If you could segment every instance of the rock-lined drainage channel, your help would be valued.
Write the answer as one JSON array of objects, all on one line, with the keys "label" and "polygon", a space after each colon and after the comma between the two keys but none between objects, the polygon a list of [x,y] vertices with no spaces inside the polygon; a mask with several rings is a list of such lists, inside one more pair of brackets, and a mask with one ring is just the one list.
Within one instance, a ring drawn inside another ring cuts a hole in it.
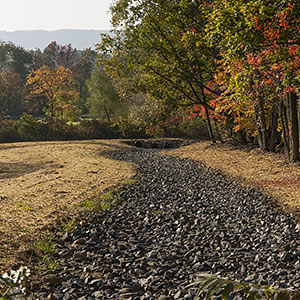
[{"label": "rock-lined drainage channel", "polygon": [[241,186],[213,170],[206,170],[194,161],[158,155],[156,150],[138,148],[110,153],[111,158],[133,162],[139,166],[141,178],[138,184],[125,186],[120,195],[125,204],[102,214],[92,216],[88,225],[78,226],[74,232],[59,241],[57,259],[60,267],[51,275],[47,274],[44,279],[46,283],[35,296],[44,299],[192,299],[194,290],[185,288],[187,284],[194,280],[198,272],[209,272],[244,281],[263,284],[271,284],[284,288],[300,289],[300,242],[296,224],[291,215],[279,212],[272,208],[267,198],[259,192],[251,188]]}]

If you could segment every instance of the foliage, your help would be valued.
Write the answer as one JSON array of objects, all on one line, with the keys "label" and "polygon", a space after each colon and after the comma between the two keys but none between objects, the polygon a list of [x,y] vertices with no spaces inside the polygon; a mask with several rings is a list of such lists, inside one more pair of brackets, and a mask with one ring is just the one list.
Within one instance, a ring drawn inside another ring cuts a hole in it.
[{"label": "foliage", "polygon": [[[232,137],[239,136],[241,141],[257,140],[262,150],[275,151],[275,146],[283,140],[288,146],[290,125],[286,120],[291,113],[286,101],[287,95],[299,89],[300,56],[299,37],[299,0],[275,0],[238,1],[224,0],[205,1],[175,0],[168,1],[162,0],[118,0],[111,7],[113,29],[112,34],[103,36],[102,42],[98,45],[99,61],[114,80],[122,96],[128,101],[132,93],[143,93],[151,96],[152,108],[151,112],[159,117],[159,112],[154,110],[158,100],[175,113],[179,106],[190,109],[191,116],[195,116],[195,106],[207,122],[208,132],[213,142],[218,134],[218,127],[222,126]],[[146,126],[149,135],[162,135],[164,126],[156,121],[154,127],[149,122]],[[278,135],[282,132],[282,138]]]},{"label": "foliage", "polygon": [[36,241],[35,247],[39,252],[40,259],[39,260],[41,267],[44,267],[48,269],[55,270],[58,266],[58,262],[55,260],[54,255],[56,251],[54,238],[51,236],[49,237],[41,240],[37,242]]},{"label": "foliage", "polygon": [[28,98],[30,100],[40,97],[44,97],[48,100],[47,102],[46,115],[52,119],[56,118],[62,120],[71,120],[75,118],[79,112],[77,107],[74,105],[77,95],[73,89],[72,82],[72,72],[70,69],[60,66],[52,70],[45,66],[41,66],[38,70],[32,70],[28,76],[26,85],[27,85],[29,89],[29,93]]},{"label": "foliage", "polygon": [[72,48],[71,44],[63,45],[58,45],[57,42],[53,41],[41,52],[39,49],[34,52],[34,65],[36,69],[37,69],[43,66],[46,66],[51,69],[55,69],[60,66],[62,66],[65,68],[72,69],[75,64],[79,58],[79,54],[76,49]]},{"label": "foliage", "polygon": [[13,270],[0,276],[0,299],[10,299],[15,300],[19,299],[23,299],[25,298],[20,296],[24,296],[26,292],[26,281],[30,274],[30,270],[26,267],[21,266],[17,271]]},{"label": "foliage", "polygon": [[18,73],[23,80],[25,79],[28,73],[30,67],[32,63],[32,54],[24,49],[23,47],[17,46],[10,42],[0,42],[0,72],[7,72],[9,71],[14,73]]},{"label": "foliage", "polygon": [[210,274],[201,274],[198,279],[198,280],[187,286],[189,287],[194,286],[200,286],[197,291],[196,299],[205,299],[209,300],[217,293],[222,296],[223,300],[231,299],[234,294],[241,293],[243,294],[243,299],[254,300],[266,299],[289,300],[296,300],[300,298],[300,293],[287,289],[276,289],[270,286],[264,286],[253,284],[243,283],[226,278],[218,277],[214,275]]},{"label": "foliage", "polygon": [[77,105],[83,113],[87,113],[86,103],[87,99],[90,95],[88,89],[87,82],[90,78],[92,73],[95,68],[95,58],[96,54],[94,50],[89,48],[80,52],[80,58],[77,60],[72,68],[74,81],[74,85],[79,95]]},{"label": "foliage", "polygon": [[45,134],[43,123],[35,119],[30,115],[24,113],[17,122],[17,126],[19,135],[22,139],[23,140],[36,140],[41,138],[46,135]]},{"label": "foliage", "polygon": [[13,120],[1,120],[0,123],[0,142],[11,142],[20,141],[21,139],[21,137],[19,135],[17,126],[17,122]]},{"label": "foliage", "polygon": [[121,137],[120,134],[118,126],[115,126],[107,123],[100,120],[94,119],[81,119],[78,128],[78,135],[79,137],[84,139],[99,138],[109,138],[111,139]]},{"label": "foliage", "polygon": [[106,119],[109,125],[110,124],[117,119],[120,115],[124,114],[125,106],[121,103],[119,95],[114,86],[112,81],[101,68],[96,68],[91,75],[91,79],[87,81],[90,96],[87,100],[87,105],[90,116],[94,117],[98,117],[102,119]]},{"label": "foliage", "polygon": [[116,28],[111,36],[104,36],[98,46],[99,56],[99,62],[104,64],[106,70],[115,80],[123,83],[122,87],[131,92],[146,92],[156,99],[162,99],[169,107],[188,106],[199,104],[204,106],[209,130],[212,140],[215,140],[210,125],[209,110],[213,108],[209,105],[210,95],[219,95],[218,86],[210,83],[214,80],[214,71],[217,66],[217,60],[218,52],[205,41],[206,34],[203,29],[207,21],[205,5],[201,4],[197,1],[191,1],[185,0],[175,1],[128,1],[120,0],[115,2],[111,9],[113,24]]},{"label": "foliage", "polygon": [[16,116],[20,114],[22,110],[23,102],[24,86],[23,81],[19,74],[11,71],[0,72],[0,120],[6,117],[11,116]]}]

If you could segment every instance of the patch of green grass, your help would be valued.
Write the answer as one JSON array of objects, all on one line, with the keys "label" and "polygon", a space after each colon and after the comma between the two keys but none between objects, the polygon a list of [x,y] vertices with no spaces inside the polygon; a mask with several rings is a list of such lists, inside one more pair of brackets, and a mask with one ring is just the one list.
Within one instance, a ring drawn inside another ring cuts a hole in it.
[{"label": "patch of green grass", "polygon": [[40,258],[39,259],[39,265],[48,269],[53,270],[57,269],[59,263],[54,259],[53,255],[54,255],[56,251],[54,238],[51,236],[49,237],[44,239],[36,242],[34,246],[35,249],[38,250]]},{"label": "patch of green grass", "polygon": [[126,181],[124,181],[123,180],[122,185],[132,185],[137,183],[139,181],[135,178],[132,178]]},{"label": "patch of green grass", "polygon": [[112,202],[117,199],[119,198],[120,194],[119,190],[116,188],[111,188],[111,189],[104,193],[100,195],[100,200],[106,201],[108,202]]},{"label": "patch of green grass", "polygon": [[94,206],[93,207],[93,211],[96,212],[103,211],[107,210],[111,208],[112,203],[102,200],[103,201],[100,201],[96,202]]},{"label": "patch of green grass", "polygon": [[90,200],[84,200],[75,205],[79,206],[77,207],[86,208],[91,208],[92,203],[91,202]]},{"label": "patch of green grass", "polygon": [[110,209],[113,203],[114,203],[119,199],[120,193],[118,189],[116,188],[111,188],[111,189],[104,193],[100,195],[99,200],[95,201],[95,203],[93,203],[92,210],[95,212],[104,211]]},{"label": "patch of green grass", "polygon": [[19,200],[16,204],[18,208],[19,207],[25,209],[26,211],[30,211],[32,212],[37,210],[31,203],[20,201]]},{"label": "patch of green grass", "polygon": [[49,237],[43,240],[37,241],[35,245],[37,247],[34,247],[44,254],[54,254],[55,252],[55,248],[54,239],[53,237]]},{"label": "patch of green grass", "polygon": [[61,224],[63,230],[68,233],[72,233],[75,229],[76,225],[77,227],[77,223],[76,219],[70,219],[67,217],[65,217]]},{"label": "patch of green grass", "polygon": [[102,211],[104,211],[110,209],[112,205],[118,201],[120,196],[120,191],[123,185],[130,185],[137,184],[138,180],[136,177],[125,181],[123,181],[119,187],[115,187],[108,190],[95,199],[91,200],[86,200],[82,201],[77,204],[76,205],[80,207],[89,209],[96,213]]},{"label": "patch of green grass", "polygon": [[48,256],[42,256],[40,260],[39,259],[39,263],[40,265],[45,267],[45,268],[53,271],[57,269],[59,265],[59,262],[52,257]]}]

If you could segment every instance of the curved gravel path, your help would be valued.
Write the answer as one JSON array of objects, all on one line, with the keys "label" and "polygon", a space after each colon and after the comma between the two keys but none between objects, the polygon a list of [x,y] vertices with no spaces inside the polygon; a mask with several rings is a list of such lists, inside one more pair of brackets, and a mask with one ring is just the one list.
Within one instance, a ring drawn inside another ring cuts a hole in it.
[{"label": "curved gravel path", "polygon": [[39,292],[39,298],[58,299],[192,299],[193,290],[185,288],[187,284],[194,280],[199,272],[210,272],[240,280],[296,289],[300,289],[300,241],[297,226],[291,215],[279,212],[271,207],[271,202],[261,193],[251,188],[241,186],[214,170],[205,170],[197,162],[157,154],[157,150],[134,148],[115,152],[109,154],[111,158],[133,162],[139,166],[141,178],[138,184],[125,186],[121,193],[121,200],[125,201],[123,205],[104,214],[94,215],[88,225],[78,226],[72,234],[64,237],[59,241],[57,259],[60,268],[53,274],[44,274],[44,286]]}]

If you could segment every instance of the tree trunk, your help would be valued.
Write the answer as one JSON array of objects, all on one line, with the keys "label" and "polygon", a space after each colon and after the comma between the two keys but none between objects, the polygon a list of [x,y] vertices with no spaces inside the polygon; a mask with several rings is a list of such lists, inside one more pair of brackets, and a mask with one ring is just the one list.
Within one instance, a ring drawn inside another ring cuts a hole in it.
[{"label": "tree trunk", "polygon": [[104,108],[107,119],[109,126],[111,124],[110,115],[105,104],[104,103]]},{"label": "tree trunk", "polygon": [[256,126],[258,134],[258,139],[259,147],[264,151],[268,151],[267,131],[266,126],[265,116],[264,109],[264,101],[262,97],[258,97],[257,101],[254,106],[255,114]]},{"label": "tree trunk", "polygon": [[222,137],[219,130],[218,125],[215,119],[213,119],[214,123],[215,130],[217,139],[222,143],[223,143]]},{"label": "tree trunk", "polygon": [[289,117],[290,125],[290,146],[290,160],[293,161],[298,161],[299,159],[299,132],[298,123],[297,100],[296,93],[292,92],[288,94]]},{"label": "tree trunk", "polygon": [[299,146],[300,144],[300,95],[299,93],[298,100],[298,124],[299,138]]},{"label": "tree trunk", "polygon": [[282,100],[280,103],[280,118],[282,130],[283,139],[284,143],[284,148],[286,153],[289,159],[290,148],[289,133],[288,127],[287,110],[285,105]]},{"label": "tree trunk", "polygon": [[207,124],[210,137],[210,138],[212,142],[212,143],[216,143],[216,142],[212,128],[210,118],[209,112],[207,107],[205,104],[204,109],[205,107],[205,112],[207,120]]},{"label": "tree trunk", "polygon": [[269,130],[270,131],[269,144],[269,151],[274,152],[275,152],[276,142],[277,135],[278,119],[278,108],[276,104],[274,104],[272,108],[271,122]]},{"label": "tree trunk", "polygon": [[263,146],[262,150],[267,151],[269,150],[268,144],[267,133],[266,122],[265,118],[264,105],[264,101],[262,97],[259,97],[258,102],[260,114],[260,122],[261,130],[262,134]]},{"label": "tree trunk", "polygon": [[216,143],[216,142],[212,128],[210,118],[209,112],[208,108],[206,104],[206,97],[203,89],[201,86],[202,98],[204,105],[205,112],[207,120],[207,125],[210,138],[212,142],[212,143]]},{"label": "tree trunk", "polygon": [[239,130],[238,132],[237,130],[237,135],[238,139],[242,145],[247,145],[247,138],[245,132],[243,130]]}]

